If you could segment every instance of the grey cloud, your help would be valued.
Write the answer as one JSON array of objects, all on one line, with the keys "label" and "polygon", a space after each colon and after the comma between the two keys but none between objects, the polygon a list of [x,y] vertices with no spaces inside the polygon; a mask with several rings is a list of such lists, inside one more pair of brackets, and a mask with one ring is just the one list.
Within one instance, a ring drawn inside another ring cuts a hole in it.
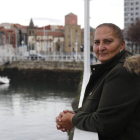
[{"label": "grey cloud", "polygon": [[[62,23],[62,20],[50,18],[31,18],[34,20],[46,20],[50,22],[57,23]],[[30,20],[29,18],[28,20]]]}]

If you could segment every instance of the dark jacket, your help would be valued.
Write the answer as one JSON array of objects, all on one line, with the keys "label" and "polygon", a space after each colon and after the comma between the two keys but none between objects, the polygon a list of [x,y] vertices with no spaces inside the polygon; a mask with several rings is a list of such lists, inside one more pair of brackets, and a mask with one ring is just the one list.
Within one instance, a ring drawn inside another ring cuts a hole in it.
[{"label": "dark jacket", "polygon": [[[135,72],[135,65],[131,66],[132,63],[127,62],[124,67],[125,58],[129,55],[124,49],[122,52],[117,54],[114,58],[105,63],[91,66],[91,70],[92,74],[91,74],[89,82],[86,88],[82,107],[75,111],[76,113],[72,120],[73,123],[77,128],[88,131],[97,132],[99,136],[99,140],[140,140],[140,77]],[[138,63],[136,68],[140,69]]]}]

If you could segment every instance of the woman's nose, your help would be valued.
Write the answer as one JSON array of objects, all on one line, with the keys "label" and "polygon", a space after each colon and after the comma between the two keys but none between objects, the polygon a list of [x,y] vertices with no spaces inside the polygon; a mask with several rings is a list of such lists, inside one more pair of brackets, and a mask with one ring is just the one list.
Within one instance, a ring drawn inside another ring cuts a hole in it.
[{"label": "woman's nose", "polygon": [[105,47],[103,43],[100,43],[99,47],[99,51],[101,51],[105,50]]}]

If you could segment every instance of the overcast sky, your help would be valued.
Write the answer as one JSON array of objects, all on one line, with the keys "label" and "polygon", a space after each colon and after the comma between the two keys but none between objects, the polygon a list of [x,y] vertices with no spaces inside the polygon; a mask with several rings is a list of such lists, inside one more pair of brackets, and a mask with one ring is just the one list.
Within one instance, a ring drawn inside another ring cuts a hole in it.
[{"label": "overcast sky", "polygon": [[[0,23],[8,22],[9,23],[19,23],[19,24],[28,26],[31,18],[32,18],[35,26],[40,26],[38,27],[49,25],[64,25],[64,17],[71,12],[77,15],[78,17],[78,25],[81,25],[81,28],[85,27],[84,26],[84,0],[22,0],[24,1],[18,0],[0,0],[0,6],[1,4],[0,13]],[[90,26],[94,28],[98,25],[105,22],[114,23],[120,27],[122,30],[124,27],[124,0],[91,0],[90,3]]]}]

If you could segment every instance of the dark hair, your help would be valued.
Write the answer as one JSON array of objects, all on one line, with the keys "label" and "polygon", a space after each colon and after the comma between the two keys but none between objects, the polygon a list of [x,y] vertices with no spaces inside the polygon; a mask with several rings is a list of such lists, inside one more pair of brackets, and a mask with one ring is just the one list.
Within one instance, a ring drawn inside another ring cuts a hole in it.
[{"label": "dark hair", "polygon": [[97,28],[101,27],[106,26],[113,29],[115,35],[118,39],[121,44],[124,40],[124,37],[122,31],[119,27],[114,24],[110,23],[104,23],[99,25],[98,25],[95,30],[95,32]]}]

